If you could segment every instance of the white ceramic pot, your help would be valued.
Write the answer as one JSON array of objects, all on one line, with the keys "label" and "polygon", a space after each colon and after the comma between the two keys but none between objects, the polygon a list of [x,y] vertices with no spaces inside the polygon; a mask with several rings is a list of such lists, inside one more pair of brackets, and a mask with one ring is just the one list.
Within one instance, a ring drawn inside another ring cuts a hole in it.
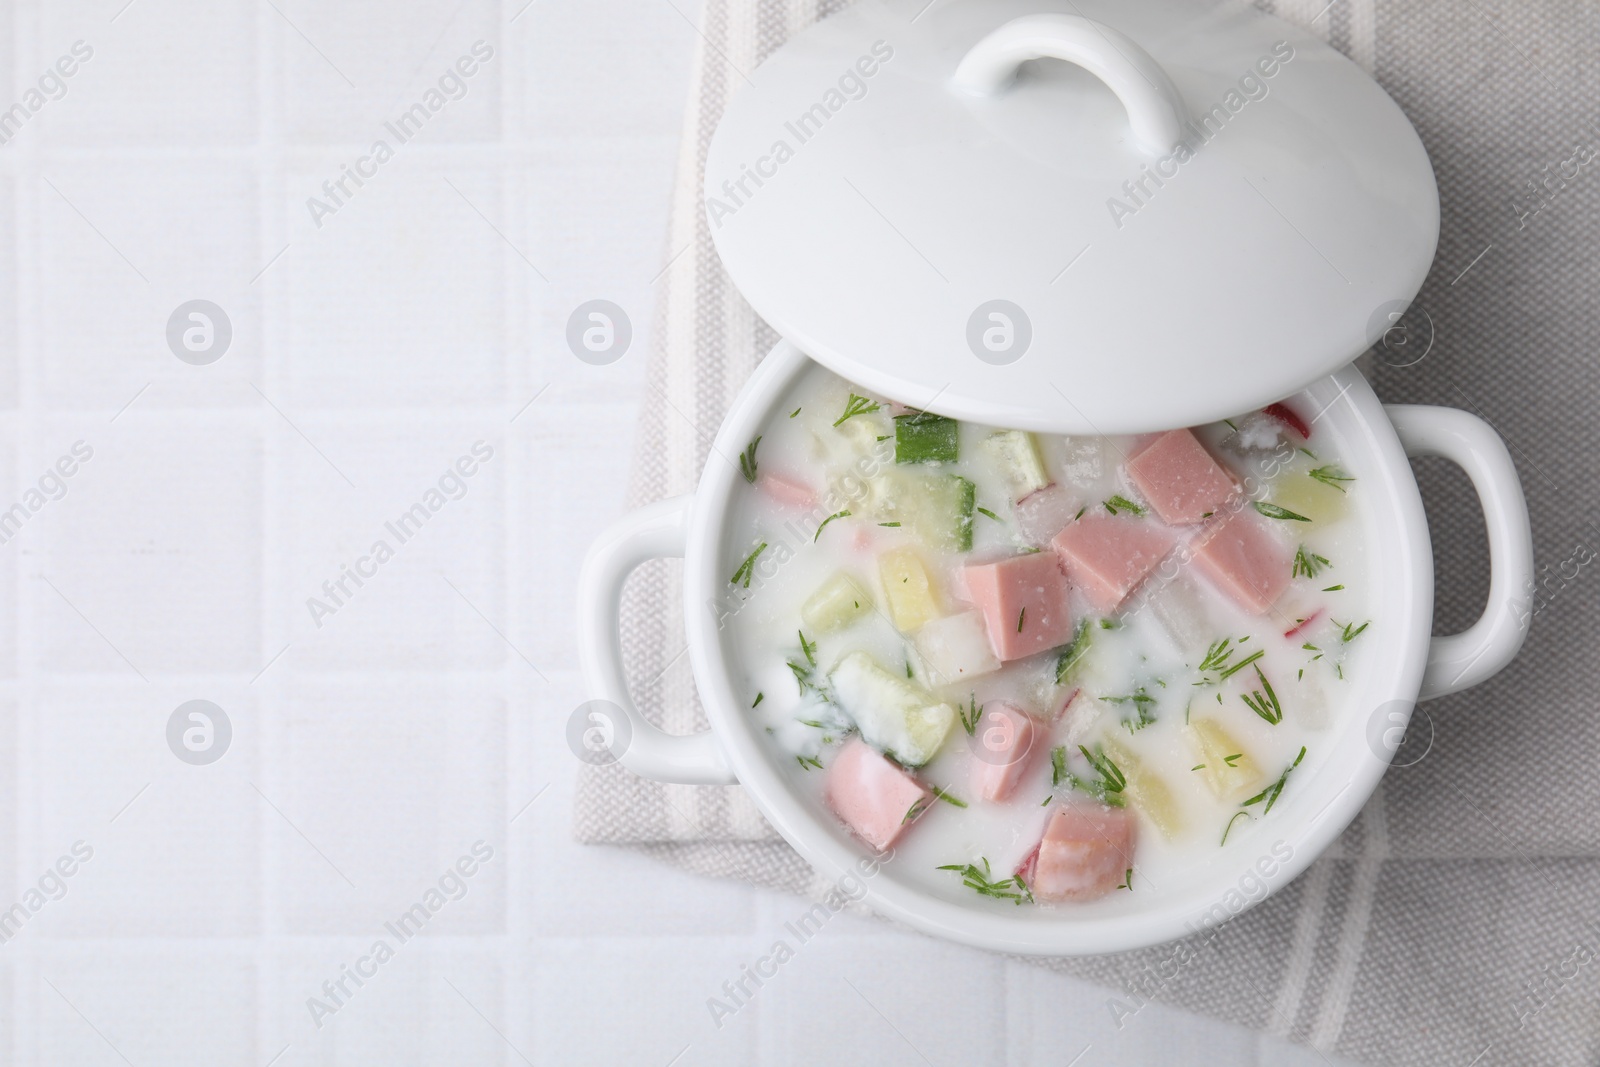
[{"label": "white ceramic pot", "polygon": [[[1475,685],[1509,663],[1525,636],[1518,600],[1532,581],[1531,533],[1520,485],[1507,451],[1489,425],[1457,409],[1382,405],[1351,361],[1387,330],[1421,285],[1436,247],[1439,205],[1430,165],[1409,121],[1366,75],[1313,36],[1240,5],[1164,0],[959,0],[933,5],[867,0],[803,33],[769,58],[723,118],[707,161],[708,220],[725,266],[757,311],[786,338],[759,366],[722,424],[715,450],[738,455],[812,358],[870,392],[958,419],[1050,433],[1132,433],[1208,423],[1308,389],[1316,429],[1362,486],[1373,608],[1385,634],[1284,799],[1177,882],[1089,907],[992,908],[938,896],[883,866],[867,883],[867,903],[879,913],[956,941],[1019,954],[1099,954],[1161,942],[1225,920],[1289,882],[1337,836],[1374,791],[1417,701]],[[579,590],[579,644],[589,697],[619,708],[614,753],[631,772],[667,782],[742,785],[773,827],[826,877],[854,870],[867,852],[818,802],[799,793],[734,690],[733,644],[713,606],[726,589],[735,465],[711,461],[695,494],[642,509],[600,537],[584,567]],[[711,729],[693,737],[668,736],[641,718],[628,695],[618,643],[618,604],[625,576],[649,558],[683,556],[688,652]],[[1463,467],[1477,488],[1488,528],[1492,573],[1485,615],[1462,634],[1430,638],[1434,580],[1429,532],[1408,456],[1440,455]],[[981,313],[1002,301],[1028,341],[999,360],[971,340]]]},{"label": "white ceramic pot", "polygon": [[[1124,915],[1086,918],[1069,907],[992,909],[940,898],[897,876],[891,863],[867,881],[866,904],[881,914],[958,942],[1019,954],[1070,955],[1120,951],[1177,938],[1236,914],[1294,878],[1348,825],[1376,787],[1416,701],[1452,693],[1487,679],[1513,659],[1525,636],[1516,604],[1532,574],[1531,535],[1520,481],[1499,435],[1477,417],[1449,408],[1382,404],[1353,366],[1312,385],[1310,394],[1322,410],[1315,429],[1334,438],[1343,465],[1360,481],[1367,504],[1360,512],[1369,546],[1375,617],[1383,619],[1388,640],[1376,647],[1361,680],[1345,701],[1313,767],[1303,770],[1273,812],[1181,884],[1140,896]],[[767,743],[733,687],[732,640],[718,625],[714,605],[725,589],[732,494],[742,483],[733,464],[708,463],[695,493],[640,509],[601,535],[585,564],[579,586],[579,647],[588,696],[613,703],[628,715],[627,742],[617,754],[625,768],[646,778],[678,783],[741,784],[772,826],[827,878],[853,870],[867,851],[813,798],[803,796],[776,761],[789,759]],[[630,699],[621,660],[617,614],[623,581],[635,567],[655,557],[683,557],[688,654],[711,729],[693,736],[670,736],[644,721]],[[1439,455],[1461,466],[1477,489],[1488,529],[1491,569],[1488,607],[1478,622],[1462,634],[1430,638],[1434,588],[1433,560],[1427,524],[1408,456]],[[734,456],[772,414],[778,399],[810,362],[803,352],[784,341],[762,362],[727,415],[713,447]]]}]

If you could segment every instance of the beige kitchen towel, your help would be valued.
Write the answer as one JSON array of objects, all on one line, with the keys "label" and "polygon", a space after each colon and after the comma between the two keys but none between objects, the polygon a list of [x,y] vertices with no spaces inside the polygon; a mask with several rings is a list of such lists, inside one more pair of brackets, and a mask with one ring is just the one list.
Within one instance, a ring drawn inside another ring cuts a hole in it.
[{"label": "beige kitchen towel", "polygon": [[[1410,744],[1428,751],[1415,765],[1394,770],[1332,852],[1270,900],[1202,938],[1119,956],[1037,962],[1106,984],[1108,1013],[1133,1012],[1153,998],[1375,1064],[1588,1064],[1600,1060],[1600,1013],[1593,1009],[1600,951],[1600,655],[1597,389],[1600,385],[1600,169],[1600,23],[1591,4],[1556,0],[1280,0],[1260,5],[1317,33],[1374,74],[1418,127],[1438,175],[1443,217],[1436,265],[1405,323],[1405,344],[1376,354],[1374,380],[1385,400],[1458,406],[1489,420],[1512,448],[1533,515],[1539,585],[1530,594],[1532,633],[1519,661],[1484,686],[1422,706]],[[666,254],[669,258],[630,497],[636,505],[694,489],[721,416],[775,336],[738,296],[716,260],[701,204],[705,148],[726,102],[763,58],[793,33],[843,5],[813,0],[706,0]],[[574,830],[582,841],[633,846],[691,870],[814,895],[826,887],[735,787],[661,786],[610,767],[581,767]],[[636,700],[652,720],[677,733],[705,727],[685,655],[678,566],[660,561],[643,568],[628,585],[622,631]],[[1439,632],[1461,629],[1482,609],[1488,584],[1485,539],[1473,492],[1461,473],[1431,460],[1418,465],[1435,543]]]}]

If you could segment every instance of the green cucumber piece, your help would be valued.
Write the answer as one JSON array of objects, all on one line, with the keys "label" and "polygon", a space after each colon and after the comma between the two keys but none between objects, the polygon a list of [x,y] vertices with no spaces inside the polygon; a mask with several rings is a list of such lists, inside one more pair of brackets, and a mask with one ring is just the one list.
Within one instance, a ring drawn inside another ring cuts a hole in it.
[{"label": "green cucumber piece", "polygon": [[959,456],[958,433],[958,421],[927,412],[914,412],[895,417],[895,463],[955,462]]}]

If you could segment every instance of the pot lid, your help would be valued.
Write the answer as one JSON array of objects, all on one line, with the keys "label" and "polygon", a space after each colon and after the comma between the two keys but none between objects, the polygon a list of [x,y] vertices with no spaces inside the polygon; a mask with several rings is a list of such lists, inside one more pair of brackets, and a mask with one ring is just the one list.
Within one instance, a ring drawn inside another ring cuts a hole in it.
[{"label": "pot lid", "polygon": [[864,1],[794,37],[756,70],[729,106],[709,148],[704,189],[711,235],[732,280],[766,322],[839,375],[907,404],[959,418],[1060,433],[1139,432],[1207,422],[1278,400],[1351,361],[1388,329],[1419,289],[1437,247],[1438,197],[1431,166],[1414,128],[1365,72],[1307,32],[1244,5],[1145,0]]}]

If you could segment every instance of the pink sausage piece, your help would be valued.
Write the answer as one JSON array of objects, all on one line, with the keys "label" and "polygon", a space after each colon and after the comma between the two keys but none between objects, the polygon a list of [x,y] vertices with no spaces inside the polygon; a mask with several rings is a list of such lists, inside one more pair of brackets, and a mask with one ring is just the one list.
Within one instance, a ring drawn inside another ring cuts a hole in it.
[{"label": "pink sausage piece", "polygon": [[964,568],[965,585],[972,602],[982,612],[991,645],[1001,662],[1008,662],[1060,646],[1070,641],[1073,631],[1068,602],[1068,584],[1053,553],[1037,552]]},{"label": "pink sausage piece", "polygon": [[856,736],[844,745],[829,767],[824,785],[826,802],[838,817],[858,836],[879,851],[887,850],[901,833],[931,802],[933,794],[909,773],[880,754]]},{"label": "pink sausage piece", "polygon": [[1202,574],[1246,611],[1253,614],[1264,614],[1288,588],[1292,575],[1292,557],[1288,549],[1267,526],[1265,520],[1243,511],[1230,515],[1215,524],[1195,547],[1193,559]]},{"label": "pink sausage piece", "polygon": [[1034,718],[1011,704],[995,701],[986,706],[975,729],[971,781],[971,788],[983,799],[989,801],[1004,801],[1013,793],[1032,764],[1033,751],[1039,738],[1039,726]]},{"label": "pink sausage piece", "polygon": [[1049,819],[1042,840],[1017,873],[1022,876],[1036,900],[1047,902],[1083,901],[1101,897],[1122,883],[1127,870],[1132,867],[1136,838],[1136,821],[1127,810],[1094,805],[1071,805],[1058,808]]},{"label": "pink sausage piece", "polygon": [[815,495],[810,487],[793,477],[764,471],[759,477],[758,484],[766,494],[780,504],[800,510],[809,510],[816,505]]},{"label": "pink sausage piece", "polygon": [[1235,481],[1188,429],[1179,429],[1162,434],[1127,462],[1129,476],[1164,522],[1175,525],[1198,523],[1222,509],[1238,491]]},{"label": "pink sausage piece", "polygon": [[1175,534],[1152,522],[1090,513],[1062,530],[1051,543],[1071,579],[1081,587],[1097,611],[1106,612],[1115,609],[1140,582],[1161,563],[1175,545]]}]

